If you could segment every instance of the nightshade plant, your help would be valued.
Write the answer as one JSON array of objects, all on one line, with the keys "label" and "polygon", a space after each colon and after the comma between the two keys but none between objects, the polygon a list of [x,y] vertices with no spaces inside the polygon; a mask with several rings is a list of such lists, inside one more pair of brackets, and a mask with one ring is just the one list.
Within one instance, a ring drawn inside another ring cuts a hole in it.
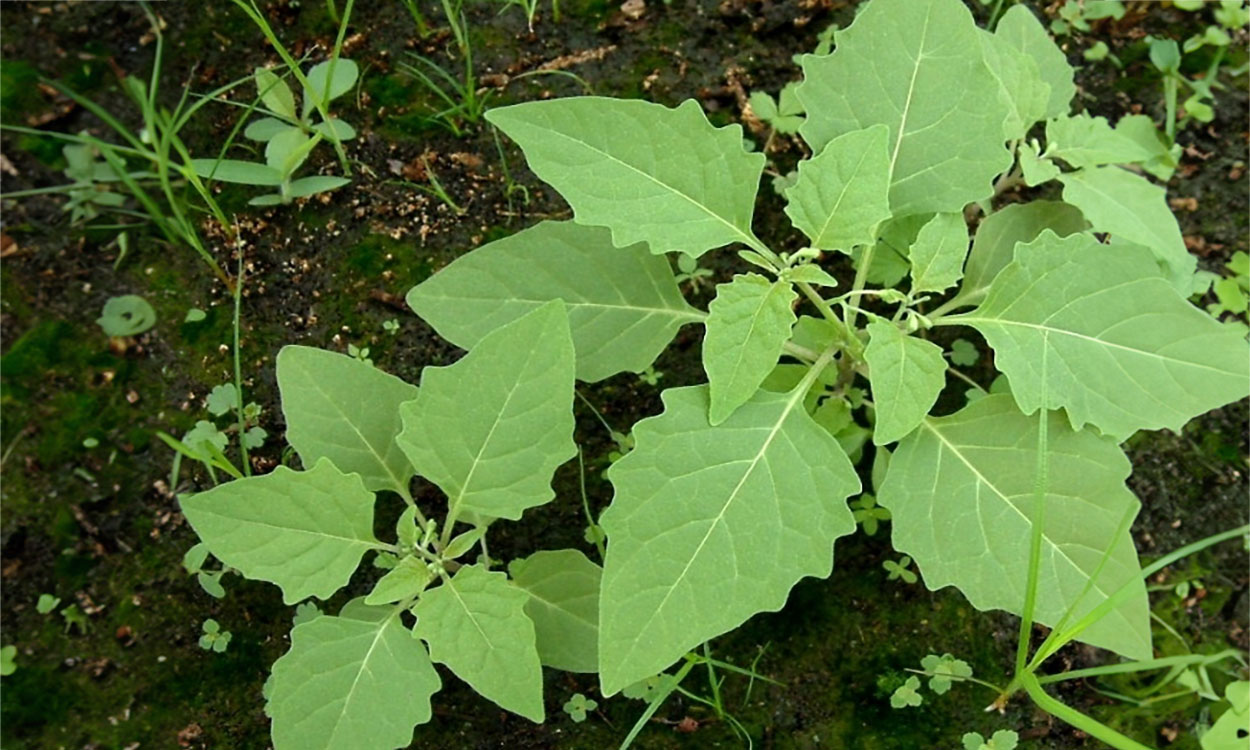
[{"label": "nightshade plant", "polygon": [[[1179,428],[1193,416],[1248,395],[1250,355],[1245,339],[1188,303],[1196,270],[1160,188],[1143,176],[1170,156],[1147,118],[1103,119],[1070,113],[1073,72],[1037,20],[1020,5],[1006,11],[994,34],[979,29],[961,0],[870,0],[830,54],[802,56],[802,136],[813,152],[784,193],[787,215],[804,237],[798,250],[779,252],[754,235],[752,217],[766,156],[744,150],[740,126],[712,127],[694,100],[672,108],[646,102],[580,96],[491,109],[486,118],[521,146],[533,171],[570,202],[573,221],[544,222],[470,252],[410,291],[407,303],[445,338],[470,352],[451,367],[426,368],[418,389],[346,356],[289,346],[277,358],[288,439],[306,467],[230,483],[182,500],[187,518],[222,564],[280,586],[289,604],[338,592],[370,551],[388,571],[366,596],[295,626],[290,651],[275,664],[267,690],[275,748],[390,748],[407,745],[440,685],[436,660],[500,706],[535,720],[544,718],[539,665],[598,673],[603,696],[612,696],[667,670],[695,648],[760,612],[779,609],[801,577],[831,575],[834,543],[858,526],[848,500],[862,492],[855,464],[862,456],[898,552],[910,558],[930,589],[954,585],[979,609],[1004,609],[1022,617],[1015,674],[996,704],[1023,690],[1042,708],[1121,749],[1142,746],[1049,697],[1037,670],[1074,638],[1150,666],[1152,644],[1144,576],[1203,546],[1246,534],[1244,527],[1196,543],[1141,569],[1129,531],[1140,504],[1124,484],[1131,465],[1117,444],[1139,429]],[[706,384],[663,391],[664,411],[633,426],[634,447],[607,470],[616,494],[599,521],[607,541],[603,570],[574,550],[544,551],[495,572],[483,541],[489,524],[551,500],[551,473],[572,455],[572,385],[649,368],[681,326],[703,324]],[[1000,384],[953,414],[930,415],[953,370],[935,338],[952,326],[976,328],[993,350]],[[755,268],[718,287],[706,313],[683,300],[667,253],[696,257],[731,244]],[[392,542],[373,536],[374,492],[395,493],[407,503]],[[440,487],[449,498],[441,521],[426,517],[409,491],[414,472]],[[998,206],[1007,187],[1056,181],[1063,198]],[[820,265],[828,253],[846,253],[857,269],[848,290]],[[1052,633],[1030,657],[1032,624],[1050,625]]]}]

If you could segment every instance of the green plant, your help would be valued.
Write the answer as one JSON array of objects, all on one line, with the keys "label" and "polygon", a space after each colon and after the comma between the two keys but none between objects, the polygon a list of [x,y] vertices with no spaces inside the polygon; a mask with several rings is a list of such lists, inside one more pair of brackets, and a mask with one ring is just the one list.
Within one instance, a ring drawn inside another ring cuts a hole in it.
[{"label": "green plant", "polygon": [[570,718],[575,723],[581,723],[585,721],[588,712],[592,712],[598,708],[598,703],[592,699],[589,699],[581,693],[575,693],[571,698],[562,705],[562,709]]},{"label": "green plant", "polygon": [[[552,500],[551,477],[556,467],[574,455],[572,406],[575,357],[564,305],[555,300],[491,333],[453,366],[424,368],[420,390],[351,356],[297,346],[285,347],[277,357],[277,375],[289,441],[305,463],[303,472],[281,467],[270,474],[237,480],[180,500],[185,515],[213,555],[246,577],[277,583],[289,605],[313,597],[325,599],[345,585],[367,552],[384,571],[368,596],[349,601],[337,615],[302,614],[293,630],[291,650],[275,663],[266,691],[275,747],[391,748],[410,743],[413,726],[430,720],[430,698],[442,685],[430,661],[441,663],[487,698],[536,722],[544,718],[540,664],[572,671],[594,672],[598,566],[575,550],[540,551],[497,572],[485,546],[489,524],[496,519],[517,520],[526,509]],[[402,498],[404,507],[391,542],[378,541],[373,530],[375,491]],[[412,498],[408,483],[417,472],[448,494],[446,517],[429,519]],[[342,666],[332,672],[321,669],[327,658]]]},{"label": "green plant", "polygon": [[225,652],[232,638],[232,634],[228,631],[221,631],[219,623],[211,618],[204,621],[202,625],[202,634],[198,642],[201,649],[221,653]]},{"label": "green plant", "polygon": [[111,337],[119,337],[136,336],[152,328],[156,321],[155,311],[147,301],[136,295],[124,295],[110,298],[103,307],[101,315],[96,321],[105,334]]},{"label": "green plant", "polygon": [[967,733],[962,737],[962,743],[964,750],[1015,750],[1019,741],[1019,734],[1012,730],[996,730],[988,741],[981,734],[973,732]]},{"label": "green plant", "polygon": [[[446,339],[469,348],[548,299],[568,306],[579,380],[645,369],[685,323],[703,322],[705,385],[664,391],[664,412],[634,425],[635,448],[607,470],[616,496],[598,521],[607,535],[598,647],[601,692],[609,697],[760,611],[777,609],[800,577],[830,575],[833,542],[857,526],[845,500],[862,490],[852,462],[897,442],[875,497],[890,512],[893,545],[914,560],[930,589],[953,584],[979,609],[1004,609],[1022,616],[1017,671],[1002,698],[1024,691],[1045,710],[1120,748],[1138,745],[1045,695],[1036,671],[1060,646],[1076,638],[1140,661],[1152,658],[1146,590],[1129,529],[1140,504],[1123,483],[1131,467],[1117,444],[1139,429],[1179,428],[1195,415],[1246,396],[1250,377],[1247,343],[1188,303],[1196,268],[1160,188],[1121,164],[1164,173],[1170,154],[1147,117],[1128,117],[1116,124],[1068,110],[1075,90],[1067,61],[1026,7],[1009,7],[993,34],[979,29],[958,0],[871,0],[828,55],[802,57],[804,80],[795,91],[807,114],[799,132],[814,152],[785,193],[787,214],[809,247],[783,256],[755,235],[751,219],[765,156],[743,150],[740,127],[713,128],[694,101],[673,109],[645,102],[586,97],[533,102],[491,110],[485,118],[521,146],[534,173],[561,193],[573,209],[573,222],[544,223],[468,253],[409,293],[408,303]],[[967,326],[984,336],[1006,381],[953,414],[931,415],[951,371],[940,344],[949,328]],[[681,300],[664,253],[701,254],[732,243],[755,269],[719,286],[706,314]],[[1024,183],[1060,190],[1062,199],[1003,205],[1006,192]],[[850,255],[856,278],[845,290],[823,266],[826,252]],[[1054,627],[1048,642],[1029,658],[1034,621]],[[1044,120],[1045,146],[1029,138]],[[973,239],[968,224],[984,212]]]},{"label": "green plant", "polygon": [[0,647],[0,677],[12,675],[18,668],[16,661],[17,647],[13,645]]},{"label": "green plant", "polygon": [[[278,188],[278,192],[257,196],[249,201],[250,205],[264,206],[290,203],[294,198],[306,197],[336,189],[351,182],[345,177],[315,175],[296,179],[294,175],[322,139],[328,137],[336,143],[353,139],[356,133],[348,123],[327,114],[329,103],[350,91],[358,80],[358,66],[350,59],[333,58],[314,66],[300,78],[303,84],[302,106],[298,106],[293,92],[283,79],[268,69],[257,68],[254,77],[260,99],[267,108],[267,116],[253,122],[244,131],[245,137],[265,144],[265,164],[235,159],[195,159],[191,163],[197,174],[205,179]],[[312,117],[315,108],[324,119],[315,122]]]},{"label": "green plant", "polygon": [[36,611],[40,614],[49,614],[57,608],[61,602],[60,598],[54,595],[45,593],[41,594],[36,604]]}]

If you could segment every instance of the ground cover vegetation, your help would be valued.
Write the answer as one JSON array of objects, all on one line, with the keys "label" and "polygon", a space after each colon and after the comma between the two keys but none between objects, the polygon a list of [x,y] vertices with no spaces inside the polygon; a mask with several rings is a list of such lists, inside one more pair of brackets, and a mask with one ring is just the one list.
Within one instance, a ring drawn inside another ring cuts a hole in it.
[{"label": "ground cover vegetation", "polygon": [[[130,145],[4,121],[31,153],[50,137],[72,183],[7,192],[25,203],[64,193],[71,221],[124,262],[136,243],[189,247],[212,269],[218,305],[115,295],[93,313],[110,342],[109,381],[154,343],[149,332],[180,303],[181,337],[205,340],[225,366],[182,434],[169,413],[74,476],[98,490],[106,474],[115,494],[145,468],[118,453],[162,455],[174,463],[143,478],[199,539],[177,551],[173,586],[204,598],[182,637],[195,658],[223,665],[214,684],[239,690],[240,674],[264,675],[230,702],[250,727],[185,725],[178,744],[268,741],[280,748],[397,748],[443,741],[465,702],[515,713],[501,736],[516,746],[681,746],[689,742],[813,746],[822,730],[853,746],[914,747],[942,720],[941,742],[968,748],[1183,745],[1218,750],[1247,747],[1246,577],[1227,566],[1246,552],[1244,446],[1186,426],[1220,407],[1242,413],[1250,387],[1244,227],[1221,263],[1202,263],[1164,185],[1187,166],[1183,132],[1215,121],[1221,79],[1244,79],[1244,3],[1175,4],[1174,15],[1210,12],[1183,44],[1152,32],[1113,53],[1089,45],[1083,59],[1119,71],[1134,54],[1159,75],[1153,110],[1109,118],[1079,101],[1078,77],[1060,40],[1141,11],[1119,2],[1059,3],[1053,8],[956,0],[867,0],[825,25],[777,88],[746,90],[732,68],[726,89],[743,125],[694,99],[594,96],[590,77],[554,65],[483,76],[469,13],[509,7],[404,3],[426,47],[381,79],[428,104],[374,124],[477,139],[497,161],[496,211],[519,222],[434,266],[385,234],[352,250],[344,279],[379,276],[402,287],[372,295],[395,310],[369,334],[336,320],[314,346],[248,329],[247,300],[274,280],[256,268],[268,222],[349,196],[350,174],[418,194],[437,227],[470,221],[473,179],[440,182],[428,147],[385,166],[348,153],[354,141],[376,156],[382,139],[363,118],[328,108],[369,90],[370,68],[353,49],[354,3],[326,3],[324,60],[283,40],[282,11],[239,0],[227,9],[278,56],[202,97],[185,88],[172,115],[158,100],[165,21],[142,7],[157,60],[150,82],[120,78],[146,125],[139,133],[64,81],[44,84],[97,118]],[[839,665],[881,708],[847,723],[831,702],[824,727],[801,739],[775,737],[768,699],[784,701],[798,674],[831,670],[802,639],[852,639],[829,621],[787,633],[784,612],[853,607],[862,651],[864,615],[922,581],[931,605],[869,626],[885,640],[948,608],[959,613],[913,645]],[[1153,509],[1134,493],[1131,454],[1161,429],[1186,441],[1227,498],[1199,534],[1172,534],[1143,559],[1133,530],[1175,508]],[[4,353],[6,408],[26,408],[32,369],[62,328],[27,332]],[[5,557],[17,561],[32,519],[46,518],[31,461],[6,494]],[[211,104],[226,111],[228,135],[201,158],[188,132]],[[13,741],[33,741],[48,720],[5,699]],[[60,616],[82,638],[105,608],[83,593]],[[1213,589],[1229,633],[1210,633],[1190,618]],[[2,671],[26,694],[49,681],[24,683],[23,652],[7,643]],[[38,429],[6,418],[5,458]],[[116,435],[87,426],[68,437],[89,452]],[[655,10],[627,2],[610,21],[627,28]],[[401,320],[420,321],[429,344],[403,348]],[[337,232],[338,217],[302,234],[322,245]],[[538,4],[512,10],[533,38]],[[62,600],[42,592],[34,613],[45,620]],[[673,709],[685,713],[667,737],[655,728]],[[251,580],[278,585],[291,614]],[[229,183],[276,188],[261,197],[233,191]],[[945,720],[926,714],[945,701],[960,706]],[[520,183],[512,143],[535,179]],[[343,173],[296,176],[307,162]],[[34,460],[60,455],[43,436]],[[625,405],[639,388],[656,408]],[[120,625],[117,645],[134,646],[130,626]],[[985,704],[1008,720],[975,718]]]}]

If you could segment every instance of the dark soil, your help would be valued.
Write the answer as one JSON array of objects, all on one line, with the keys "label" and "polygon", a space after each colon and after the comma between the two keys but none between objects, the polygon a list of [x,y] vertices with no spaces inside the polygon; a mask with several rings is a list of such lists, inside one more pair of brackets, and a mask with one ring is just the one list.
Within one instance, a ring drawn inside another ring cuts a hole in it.
[{"label": "dark soil", "polygon": [[[111,229],[71,227],[58,197],[5,202],[0,322],[3,326],[0,547],[5,645],[18,645],[18,671],[3,679],[1,738],[5,748],[264,748],[269,740],[261,690],[270,663],[285,651],[291,615],[272,586],[226,576],[227,597],[211,599],[180,564],[195,538],[179,513],[175,495],[212,486],[204,471],[185,462],[171,485],[171,453],[154,431],[181,435],[206,414],[203,397],[232,378],[230,295],[193,252],[141,231],[121,259]],[[246,209],[250,191],[229,187],[219,198],[239,215],[244,270],[241,343],[246,397],[261,404],[269,441],[251,457],[258,472],[285,461],[272,358],[283,344],[368,348],[376,366],[416,383],[422,366],[452,363],[461,352],[440,339],[401,303],[406,290],[466,251],[545,218],[571,215],[556,194],[533,178],[510,143],[500,152],[489,128],[468,122],[459,138],[426,117],[438,104],[398,68],[408,52],[420,52],[457,71],[446,31],[422,39],[400,3],[358,3],[348,33],[350,55],[364,70],[362,86],[338,110],[362,135],[348,145],[354,184],[328,196],[277,210]],[[1020,730],[1027,748],[1094,747],[1098,744],[1018,700],[1001,715],[983,713],[992,692],[964,684],[916,709],[892,710],[887,697],[928,652],[957,654],[985,681],[1003,682],[1014,654],[1016,619],[973,610],[957,592],[887,581],[881,562],[898,558],[883,532],[839,541],[833,577],[800,583],[783,612],[761,615],[711,644],[716,657],[754,668],[780,686],[723,673],[725,706],[763,748],[954,748],[965,731]],[[602,0],[564,0],[558,23],[544,6],[530,32],[520,9],[478,4],[470,11],[476,65],[496,104],[586,92],[675,103],[695,96],[717,124],[739,122],[746,92],[777,89],[799,75],[790,55],[811,49],[829,23],[850,24],[856,3],[843,0],[652,1],[637,18]],[[38,83],[39,75],[62,81],[136,128],[140,117],[118,86],[117,72],[150,75],[154,52],[145,17],[136,3],[3,3],[3,123],[113,137],[96,118]],[[1182,432],[1139,435],[1127,444],[1143,509],[1132,531],[1145,559],[1247,521],[1247,403],[1203,415]],[[506,714],[446,673],[432,724],[418,728],[416,748],[607,748],[624,738],[644,704],[598,697],[593,677],[546,672],[547,724],[539,726]],[[1205,268],[1217,271],[1235,250],[1250,250],[1247,234],[1247,97],[1244,76],[1219,93],[1215,122],[1177,133],[1187,152],[1169,188],[1187,240]],[[1146,33],[1184,39],[1205,26],[1205,16],[1134,1],[1127,17],[1063,42],[1080,72],[1078,106],[1113,120],[1136,111],[1163,120],[1162,88],[1145,54]],[[1161,653],[1249,646],[1246,549],[1232,542],[1197,555],[1155,580],[1156,642]],[[278,60],[249,21],[229,2],[153,5],[166,24],[161,99],[173,107],[185,86],[203,93]],[[1147,744],[1193,749],[1213,705],[1189,696],[1139,709],[1074,683],[1058,696]],[[658,360],[659,387],[627,374],[580,389],[617,431],[660,410],[659,389],[702,381],[698,331],[691,326]],[[492,531],[492,553],[507,560],[545,547],[587,550],[575,462],[556,473],[557,501]],[[691,699],[675,696],[640,737],[638,748],[745,747],[728,723]],[[64,164],[54,139],[6,133],[1,138],[7,191],[60,184]],[[297,53],[322,59],[337,30],[321,1],[264,3],[276,32]],[[601,476],[614,445],[592,412],[579,402],[576,438],[587,459],[587,491],[596,511],[610,502],[611,488]],[[157,309],[159,324],[136,339],[109,340],[94,323],[106,299],[139,293]],[[215,153],[241,111],[211,104],[183,136],[196,153]],[[786,250],[799,248],[776,196],[764,185],[757,210],[757,232]],[[34,607],[44,592],[88,613],[85,633]],[[211,617],[234,635],[225,654],[199,649],[200,625]],[[559,707],[575,691],[600,699],[600,710],[574,725]],[[425,183],[430,171],[465,214],[397,180]],[[1083,62],[1081,52],[1101,38],[1125,66]],[[781,172],[791,168],[803,147],[783,137],[770,154]],[[237,258],[219,232],[206,232],[217,261],[234,272]],[[708,256],[718,282],[741,268],[731,252]],[[1055,665],[1091,665],[1106,656],[1069,647]],[[331,148],[313,154],[312,169],[337,170]],[[577,76],[545,75],[517,78],[546,62]],[[399,512],[398,498],[382,498],[379,527]],[[367,590],[363,574],[327,610]],[[1206,585],[1183,599],[1171,587],[1191,578]],[[694,673],[686,687],[706,696],[707,675]],[[417,501],[433,507],[439,493],[426,486]],[[433,3],[421,3],[432,26],[442,21]],[[190,307],[207,311],[201,322],[182,322]],[[690,291],[694,304],[707,305],[707,287]],[[1188,74],[1206,67],[1197,54],[1186,61]],[[847,275],[842,259],[827,259],[830,272]],[[1121,680],[1103,686],[1130,693],[1134,683]],[[1053,15],[1059,3],[1027,3]],[[529,191],[508,193],[509,175]]]}]

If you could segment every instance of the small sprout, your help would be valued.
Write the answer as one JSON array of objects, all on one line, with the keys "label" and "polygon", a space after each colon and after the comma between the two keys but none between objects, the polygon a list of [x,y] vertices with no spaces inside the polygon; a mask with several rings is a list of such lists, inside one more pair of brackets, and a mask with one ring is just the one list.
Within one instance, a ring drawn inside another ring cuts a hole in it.
[{"label": "small sprout", "polygon": [[244,407],[243,414],[246,421],[250,422],[254,422],[258,420],[262,412],[260,405],[255,402],[250,402]]},{"label": "small sprout", "polygon": [[593,711],[599,706],[593,699],[589,699],[581,693],[575,693],[562,707],[565,713],[576,723],[581,723],[585,721],[588,712]]},{"label": "small sprout", "polygon": [[298,605],[293,620],[293,625],[297,626],[304,623],[312,621],[323,614],[319,607],[313,601],[307,601]]},{"label": "small sprout", "polygon": [[220,625],[213,619],[207,619],[202,625],[203,633],[199,640],[199,645],[202,649],[220,653],[225,652],[233,635],[228,631],[220,631]]},{"label": "small sprout", "polygon": [[1014,730],[997,730],[988,741],[982,735],[974,732],[966,733],[962,738],[962,743],[964,750],[1015,750],[1020,736]]},{"label": "small sprout", "polygon": [[975,365],[979,361],[980,353],[976,346],[971,342],[962,338],[954,340],[951,344],[951,349],[948,355],[951,362],[956,365],[967,367]]},{"label": "small sprout", "polygon": [[626,698],[645,701],[649,702],[658,690],[662,687],[663,683],[664,675],[655,675],[639,681],[624,688],[620,693]]},{"label": "small sprout", "polygon": [[233,383],[226,383],[213,388],[206,400],[206,408],[213,416],[222,416],[236,407],[238,399],[238,393]]},{"label": "small sprout", "polygon": [[36,609],[39,614],[48,614],[55,610],[61,602],[61,599],[51,594],[41,594],[36,604]]},{"label": "small sprout", "polygon": [[220,581],[224,571],[199,571],[197,574],[197,580],[202,589],[211,596],[218,599],[224,598],[226,592]]},{"label": "small sprout", "polygon": [[17,666],[15,659],[17,651],[17,647],[13,645],[10,645],[0,648],[0,676],[8,676],[13,674],[17,670]]},{"label": "small sprout", "polygon": [[598,524],[591,524],[584,528],[583,537],[587,543],[596,546],[606,541],[606,534]]},{"label": "small sprout", "polygon": [[82,443],[83,447],[87,449],[92,449],[99,446],[99,440],[93,437],[89,437],[84,439]]},{"label": "small sprout", "polygon": [[921,659],[921,665],[924,671],[930,675],[928,686],[935,693],[940,695],[948,692],[953,681],[961,681],[972,676],[973,672],[971,667],[964,661],[957,659],[948,653],[941,656],[930,654]]},{"label": "small sprout", "polygon": [[187,312],[184,318],[184,323],[194,323],[201,322],[206,319],[207,315],[203,310],[196,308],[190,308]]},{"label": "small sprout", "polygon": [[206,545],[202,543],[197,543],[187,550],[183,559],[182,564],[187,573],[192,575],[200,573],[209,554],[209,551]]},{"label": "small sprout", "polygon": [[688,282],[692,291],[698,291],[704,284],[704,279],[709,278],[714,275],[712,270],[698,267],[697,259],[683,253],[677,256],[677,265],[680,273],[676,274],[675,279],[679,285]]},{"label": "small sprout", "polygon": [[654,369],[654,366],[649,366],[639,374],[639,379],[643,382],[651,386],[657,386],[659,381],[664,375],[664,373]]},{"label": "small sprout", "polygon": [[263,429],[259,427],[251,427],[241,436],[241,444],[248,449],[254,449],[262,447],[267,437],[267,432]]},{"label": "small sprout", "polygon": [[384,331],[392,335],[396,335],[400,329],[400,325],[397,319],[392,318],[383,322],[382,327]]},{"label": "small sprout", "polygon": [[1083,56],[1086,61],[1093,62],[1098,62],[1107,58],[1110,51],[1108,46],[1104,41],[1100,40],[1083,52]]},{"label": "small sprout", "polygon": [[206,420],[199,420],[192,429],[183,436],[182,443],[194,454],[196,459],[206,463],[210,462],[213,457],[212,452],[205,447],[206,443],[216,448],[218,452],[224,451],[228,442],[227,434],[221,432],[213,423]]},{"label": "small sprout", "polygon": [[371,348],[367,347],[360,348],[350,343],[348,345],[348,355],[368,365],[373,365],[373,360],[369,357]]},{"label": "small sprout", "polygon": [[900,579],[905,583],[910,584],[916,583],[918,579],[915,573],[907,569],[911,563],[911,558],[905,555],[898,561],[887,560],[883,562],[883,568],[888,571],[888,580],[892,581]]},{"label": "small sprout", "polygon": [[852,502],[850,506],[854,509],[853,516],[855,521],[862,526],[865,534],[872,537],[879,528],[879,522],[891,520],[891,515],[888,510],[877,506],[875,498],[872,494],[864,493],[856,500]]},{"label": "small sprout", "polygon": [[890,697],[890,703],[893,708],[898,709],[909,707],[919,707],[923,702],[923,698],[918,691],[922,685],[918,677],[910,676],[904,684],[897,688]]},{"label": "small sprout", "polygon": [[84,634],[89,630],[89,625],[86,614],[81,611],[76,605],[72,604],[61,611],[61,615],[65,621],[65,632],[69,633],[72,628],[77,628],[80,635]]},{"label": "small sprout", "polygon": [[110,298],[103,308],[101,316],[95,321],[109,337],[119,337],[136,336],[152,328],[156,321],[156,313],[147,301],[136,295],[126,295]]}]

